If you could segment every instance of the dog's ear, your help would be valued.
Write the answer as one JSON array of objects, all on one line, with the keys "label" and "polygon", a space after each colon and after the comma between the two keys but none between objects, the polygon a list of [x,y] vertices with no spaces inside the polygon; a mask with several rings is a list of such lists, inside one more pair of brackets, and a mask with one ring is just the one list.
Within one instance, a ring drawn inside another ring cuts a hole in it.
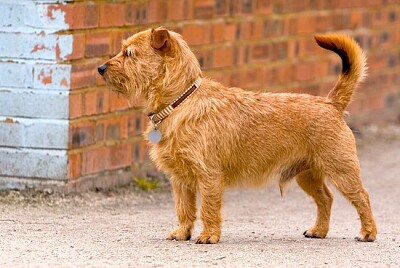
[{"label": "dog's ear", "polygon": [[164,28],[159,28],[155,29],[152,29],[151,36],[151,45],[153,48],[158,50],[164,53],[168,52],[171,48],[171,42],[169,32]]}]

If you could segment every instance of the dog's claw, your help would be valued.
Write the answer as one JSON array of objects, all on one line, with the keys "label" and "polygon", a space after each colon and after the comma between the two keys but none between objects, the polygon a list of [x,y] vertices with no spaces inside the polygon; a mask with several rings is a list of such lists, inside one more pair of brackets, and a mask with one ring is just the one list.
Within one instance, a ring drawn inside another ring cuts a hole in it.
[{"label": "dog's claw", "polygon": [[214,235],[209,236],[205,236],[199,235],[201,236],[197,237],[195,243],[198,244],[214,244],[218,243],[219,239],[219,237]]},{"label": "dog's claw", "polygon": [[370,236],[362,237],[358,236],[354,238],[356,239],[355,240],[359,242],[374,242],[375,239],[368,237]]},{"label": "dog's claw", "polygon": [[169,240],[181,241],[185,241],[190,240],[191,236],[192,235],[187,233],[189,232],[185,231],[180,230],[182,229],[178,229],[174,231],[173,231],[168,235],[166,239]]},{"label": "dog's claw", "polygon": [[303,235],[307,238],[320,238],[318,239],[324,238],[327,236],[325,235],[317,235],[317,233],[307,230],[303,232]]},{"label": "dog's claw", "polygon": [[187,241],[191,239],[191,236],[189,235],[182,239],[183,238],[179,238],[176,236],[170,236],[166,238],[167,240],[178,241]]}]

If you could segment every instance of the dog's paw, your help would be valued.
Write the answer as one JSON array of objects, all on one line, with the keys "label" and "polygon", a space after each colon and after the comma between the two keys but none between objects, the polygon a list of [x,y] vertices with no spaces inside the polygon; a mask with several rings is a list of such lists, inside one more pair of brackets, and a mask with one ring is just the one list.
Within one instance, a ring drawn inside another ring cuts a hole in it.
[{"label": "dog's paw", "polygon": [[218,243],[220,238],[219,235],[214,235],[207,233],[201,233],[196,239],[196,244],[214,244]]},{"label": "dog's paw", "polygon": [[376,239],[376,233],[374,234],[366,232],[360,232],[360,234],[356,237],[355,238],[356,241],[361,242],[374,242]]},{"label": "dog's paw", "polygon": [[171,232],[170,232],[166,239],[169,240],[185,241],[190,240],[191,237],[191,233],[189,231],[179,228],[175,230]]},{"label": "dog's paw", "polygon": [[309,229],[303,232],[303,235],[307,238],[325,238],[327,234],[327,232],[325,231],[318,231],[313,228],[312,228],[310,229]]}]

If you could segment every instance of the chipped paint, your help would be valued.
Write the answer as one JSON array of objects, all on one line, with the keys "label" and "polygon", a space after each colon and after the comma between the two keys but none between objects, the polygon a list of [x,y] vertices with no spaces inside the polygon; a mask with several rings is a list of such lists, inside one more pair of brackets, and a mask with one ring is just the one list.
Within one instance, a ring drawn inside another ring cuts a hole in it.
[{"label": "chipped paint", "polygon": [[[53,80],[52,79],[53,70],[52,69],[46,70],[42,69],[39,74],[38,76],[38,80],[45,85],[52,83]],[[46,72],[47,70],[47,74]]]},{"label": "chipped paint", "polygon": [[18,121],[11,118],[7,118],[2,121],[0,121],[0,122],[9,124],[18,123],[16,124],[20,123]]},{"label": "chipped paint", "polygon": [[69,87],[69,83],[67,79],[65,77],[61,79],[60,84],[61,86],[65,87]]},{"label": "chipped paint", "polygon": [[[0,0],[0,26],[2,30],[0,38],[0,92],[0,180],[8,182],[8,178],[12,178],[16,181],[21,181],[21,187],[39,179],[44,183],[56,180],[64,182],[68,179],[68,158],[69,94],[71,83],[71,63],[65,62],[73,52],[73,34],[62,32],[69,29],[69,25],[66,21],[66,0],[26,0],[22,1]],[[37,178],[32,180],[28,178]]]},{"label": "chipped paint", "polygon": [[71,65],[67,64],[61,64],[39,63],[34,65],[34,76],[35,78],[33,82],[33,87],[39,89],[48,89],[65,90],[69,90],[70,85],[71,73]]}]

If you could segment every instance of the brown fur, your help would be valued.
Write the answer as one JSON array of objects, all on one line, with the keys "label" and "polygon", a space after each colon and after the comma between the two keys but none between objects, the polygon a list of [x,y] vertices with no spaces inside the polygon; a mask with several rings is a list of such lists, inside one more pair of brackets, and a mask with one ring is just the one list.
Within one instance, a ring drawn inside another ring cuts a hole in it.
[{"label": "brown fur", "polygon": [[[294,176],[300,187],[313,198],[317,206],[317,217],[315,225],[303,233],[307,237],[325,238],[329,229],[330,213],[333,198],[325,180],[332,182],[338,189],[356,208],[361,220],[361,230],[358,241],[375,241],[377,231],[370,205],[368,194],[362,184],[354,137],[343,119],[343,113],[351,98],[352,92],[365,75],[365,57],[355,41],[342,35],[324,35],[315,37],[319,45],[340,54],[344,67],[337,83],[326,98],[302,94],[278,94],[249,92],[238,88],[228,88],[206,77],[196,92],[159,124],[158,128],[162,133],[162,140],[156,144],[151,144],[150,155],[156,166],[170,176],[175,198],[179,227],[168,235],[168,239],[188,240],[191,236],[196,215],[196,194],[200,193],[201,201],[200,215],[205,228],[196,239],[196,243],[218,243],[221,233],[221,211],[223,192],[227,186],[264,185],[267,181],[278,180],[281,190]],[[110,87],[115,91],[123,94],[132,101],[138,98],[144,98],[146,112],[158,112],[170,104],[202,74],[196,58],[180,35],[161,27],[137,33],[124,42],[122,51],[103,65],[101,73]],[[148,131],[154,127],[150,123]]]}]

